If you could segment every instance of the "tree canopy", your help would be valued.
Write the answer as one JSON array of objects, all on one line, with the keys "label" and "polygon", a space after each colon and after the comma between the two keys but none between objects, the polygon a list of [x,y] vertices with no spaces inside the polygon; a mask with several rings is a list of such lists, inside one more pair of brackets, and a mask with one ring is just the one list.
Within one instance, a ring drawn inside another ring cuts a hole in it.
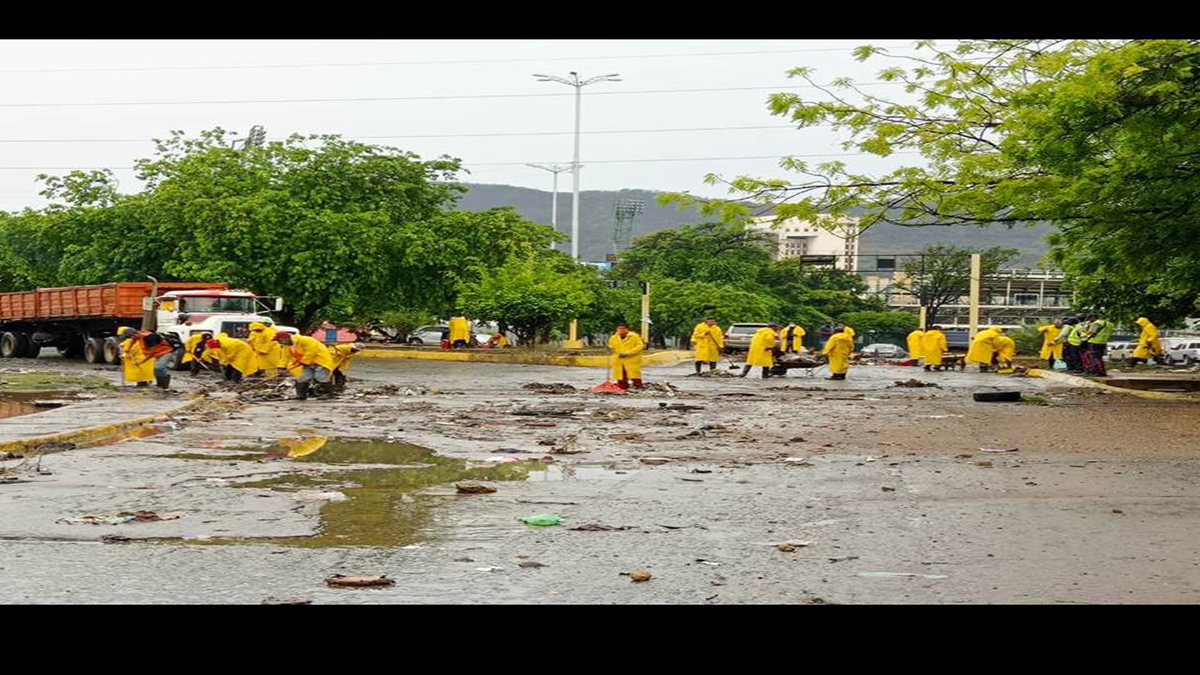
[{"label": "tree canopy", "polygon": [[921,305],[927,308],[926,325],[933,325],[939,322],[941,308],[945,305],[958,303],[970,290],[970,258],[973,253],[980,253],[981,276],[993,274],[1018,256],[1018,250],[999,247],[993,247],[985,250],[943,245],[931,245],[922,250],[919,257],[907,259],[902,265],[903,276],[895,280],[894,287],[904,290],[917,297]]},{"label": "tree canopy", "polygon": [[944,46],[932,41],[917,42],[915,56],[868,46],[856,50],[859,60],[884,60],[879,79],[900,85],[904,94],[864,87],[845,77],[825,84],[810,67],[790,71],[814,92],[772,94],[768,108],[803,129],[825,126],[845,135],[844,149],[884,157],[900,153],[919,154],[922,160],[879,174],[856,172],[840,160],[813,165],[792,157],[780,163],[796,178],[708,177],[710,183],[727,185],[734,199],[704,200],[682,193],[665,198],[732,222],[763,211],[830,224],[839,216],[858,215],[865,230],[878,222],[906,226],[1017,225],[1048,221],[1059,229],[1050,239],[1052,261],[1066,272],[1082,303],[1121,319],[1145,312],[1165,321],[1195,313],[1200,295],[1200,233],[1194,225],[1200,209],[1200,125],[1200,40],[967,40]]}]

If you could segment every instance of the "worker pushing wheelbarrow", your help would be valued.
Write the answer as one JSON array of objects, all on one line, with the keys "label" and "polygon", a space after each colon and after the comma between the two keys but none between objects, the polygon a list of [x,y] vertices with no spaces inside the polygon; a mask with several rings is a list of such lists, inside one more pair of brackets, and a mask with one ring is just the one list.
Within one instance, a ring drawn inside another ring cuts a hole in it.
[{"label": "worker pushing wheelbarrow", "polygon": [[825,355],[793,352],[784,353],[776,349],[774,356],[774,364],[769,371],[772,376],[785,376],[789,370],[797,369],[805,371],[807,375],[813,376],[818,369],[827,365],[829,361]]}]

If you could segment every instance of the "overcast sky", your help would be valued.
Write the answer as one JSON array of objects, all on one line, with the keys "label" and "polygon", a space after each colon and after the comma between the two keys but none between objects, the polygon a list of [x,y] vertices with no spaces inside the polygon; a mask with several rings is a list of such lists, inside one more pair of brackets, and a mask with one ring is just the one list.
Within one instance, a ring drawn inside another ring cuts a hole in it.
[{"label": "overcast sky", "polygon": [[[574,90],[562,84],[535,82],[532,73],[596,75],[619,72],[623,82],[594,84],[583,91],[582,189],[638,188],[716,194],[701,182],[704,173],[780,175],[776,159],[714,159],[706,161],[612,161],[747,157],[845,153],[828,129],[794,130],[765,110],[766,95],[799,83],[786,77],[788,68],[803,65],[816,68],[818,82],[844,76],[874,82],[882,61],[855,62],[850,49],[861,44],[904,46],[909,41],[895,40],[808,40],[282,41],[4,41],[0,49],[0,210],[42,205],[35,174],[67,172],[53,167],[127,167],[154,149],[150,139],[176,128],[191,133],[216,126],[245,133],[253,124],[263,125],[270,139],[297,133],[329,133],[402,148],[430,158],[444,153],[461,158],[470,172],[463,180],[549,189],[551,176],[522,164],[571,161]],[[561,94],[536,97],[268,103],[278,99],[357,99],[379,97],[487,96],[497,94]],[[607,134],[586,132],[779,125],[783,128]],[[852,168],[873,169],[893,166],[900,160],[841,156]],[[743,91],[622,94],[639,90],[762,87]],[[115,170],[125,193],[141,189],[131,170]],[[142,103],[138,105],[33,106],[65,103]],[[298,64],[373,64],[311,67],[245,68]],[[562,131],[560,135],[470,136],[476,134],[526,134]],[[731,55],[693,55],[714,52],[760,52]],[[366,138],[372,136],[436,136],[423,138]],[[896,93],[890,85],[873,89]],[[569,190],[569,174],[559,184]]]}]

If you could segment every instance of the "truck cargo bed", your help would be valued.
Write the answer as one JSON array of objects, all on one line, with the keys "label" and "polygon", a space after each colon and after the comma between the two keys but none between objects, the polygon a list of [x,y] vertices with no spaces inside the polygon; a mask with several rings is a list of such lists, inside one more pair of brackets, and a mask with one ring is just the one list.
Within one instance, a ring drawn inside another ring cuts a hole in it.
[{"label": "truck cargo bed", "polygon": [[[34,291],[7,293],[0,293],[0,321],[93,319],[98,318],[138,318],[143,315],[142,301],[152,293],[154,286],[153,282],[117,282],[99,285],[38,289]],[[173,282],[160,282],[157,289],[160,294],[174,290],[229,290],[225,283]]]}]

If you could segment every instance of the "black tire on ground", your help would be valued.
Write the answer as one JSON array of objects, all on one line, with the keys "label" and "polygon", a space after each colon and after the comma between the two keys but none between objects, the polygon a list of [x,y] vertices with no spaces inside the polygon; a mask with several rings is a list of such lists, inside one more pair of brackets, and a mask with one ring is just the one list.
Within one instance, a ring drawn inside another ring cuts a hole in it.
[{"label": "black tire on ground", "polygon": [[119,365],[121,362],[121,357],[120,340],[113,335],[103,340],[103,354],[104,362],[113,365]]},{"label": "black tire on ground", "polygon": [[5,332],[0,337],[0,357],[5,358],[16,358],[21,356],[21,344],[17,333],[9,332]]},{"label": "black tire on ground", "polygon": [[104,363],[104,341],[100,338],[86,338],[84,346],[84,358],[86,362],[94,364],[100,364]]},{"label": "black tire on ground", "polygon": [[27,358],[35,358],[39,356],[42,348],[34,343],[32,337],[29,333],[18,333],[18,337],[21,343],[21,356]]},{"label": "black tire on ground", "polygon": [[973,394],[974,400],[978,402],[1020,402],[1022,394],[1018,391],[1004,391],[1002,392],[977,392]]}]

